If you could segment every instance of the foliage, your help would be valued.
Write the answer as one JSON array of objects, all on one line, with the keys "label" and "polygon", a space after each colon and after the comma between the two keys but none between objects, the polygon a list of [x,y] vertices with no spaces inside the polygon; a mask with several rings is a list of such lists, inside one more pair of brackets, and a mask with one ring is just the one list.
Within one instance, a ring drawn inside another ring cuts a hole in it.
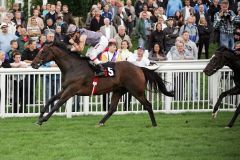
[{"label": "foliage", "polygon": [[216,121],[210,120],[211,113],[204,113],[168,114],[156,114],[158,126],[154,128],[150,127],[150,121],[147,114],[114,116],[108,121],[104,127],[96,128],[95,124],[99,121],[102,116],[81,116],[70,119],[66,119],[66,117],[53,117],[41,127],[37,126],[33,123],[38,118],[6,118],[0,120],[0,129],[1,127],[0,138],[1,142],[0,149],[1,160],[18,160],[22,159],[26,160],[30,159],[39,160],[128,160],[219,160],[238,160],[240,156],[239,148],[240,148],[239,138],[240,126],[240,122],[238,119],[233,129],[226,129],[224,128],[233,113],[225,112],[220,112]]}]

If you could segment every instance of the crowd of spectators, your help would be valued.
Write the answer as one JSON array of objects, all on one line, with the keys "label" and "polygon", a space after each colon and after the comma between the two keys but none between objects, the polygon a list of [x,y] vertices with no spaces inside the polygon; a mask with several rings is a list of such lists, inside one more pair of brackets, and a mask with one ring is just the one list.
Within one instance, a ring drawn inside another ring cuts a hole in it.
[{"label": "crowd of spectators", "polygon": [[[86,19],[85,28],[92,31],[99,32],[109,40],[108,49],[100,55],[102,62],[128,60],[133,63],[141,66],[149,64],[149,61],[177,60],[188,59],[200,59],[204,48],[206,60],[209,58],[209,45],[213,42],[231,49],[239,49],[234,44],[239,44],[240,36],[240,4],[239,0],[182,0],[136,0],[134,4],[129,0],[124,1],[118,0],[99,0],[98,3],[92,5]],[[74,19],[67,5],[61,3],[61,1],[57,1],[56,4],[48,4],[36,7],[32,10],[32,14],[28,19],[16,2],[10,10],[0,7],[0,63],[1,67],[24,67],[29,66],[41,47],[46,43],[56,40],[63,42],[69,45],[69,40],[66,34],[69,24],[75,25]],[[137,39],[138,47],[133,48],[133,39]],[[51,61],[51,65],[45,65],[56,67]],[[130,51],[135,51],[135,54]]]},{"label": "crowd of spectators", "polygon": [[[209,44],[216,42],[229,48],[234,49],[235,44],[240,38],[240,2],[236,1],[218,0],[208,1],[210,0],[204,0],[136,0],[134,5],[131,0],[127,0],[125,4],[122,0],[100,0],[97,4],[93,4],[87,16],[85,28],[89,30],[102,33],[111,42],[116,42],[116,52],[122,53],[122,41],[128,42],[128,52],[133,51],[138,49],[133,47],[132,42],[133,38],[138,40],[138,45],[148,52],[150,60],[167,60],[167,57],[175,57],[174,54],[181,54],[178,50],[180,44],[175,40],[180,36],[188,40],[182,41],[184,53],[189,53],[193,59],[200,59],[203,49],[205,53],[205,58],[209,58]],[[47,40],[46,36],[50,33],[54,36],[54,39],[64,42],[68,45],[68,42],[65,34],[70,24],[75,24],[73,17],[67,5],[62,5],[61,1],[57,1],[56,4],[48,4],[36,7],[32,10],[32,14],[28,19],[16,2],[11,9],[7,11],[2,6],[0,9],[0,48],[1,52],[5,53],[5,58],[10,64],[14,62],[13,57],[14,53],[19,52],[21,56],[21,60],[29,64],[36,54],[38,49],[40,49]],[[121,60],[128,60],[126,56]]]}]

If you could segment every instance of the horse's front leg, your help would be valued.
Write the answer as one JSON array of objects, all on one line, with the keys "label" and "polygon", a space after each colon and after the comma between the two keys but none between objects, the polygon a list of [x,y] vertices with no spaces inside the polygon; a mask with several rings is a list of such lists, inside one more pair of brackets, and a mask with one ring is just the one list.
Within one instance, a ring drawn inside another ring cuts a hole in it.
[{"label": "horse's front leg", "polygon": [[60,98],[60,97],[63,92],[63,90],[62,90],[55,95],[51,97],[43,108],[41,109],[39,117],[37,124],[41,125],[42,124],[41,120],[43,116],[50,104],[55,103],[53,102]]},{"label": "horse's front leg", "polygon": [[74,95],[72,89],[70,88],[63,90],[61,94],[57,103],[52,107],[50,111],[47,115],[40,118],[39,119],[38,124],[40,125],[44,122],[45,122],[51,117],[53,113],[59,109],[66,101]]},{"label": "horse's front leg", "polygon": [[240,94],[240,88],[237,86],[235,86],[235,87],[227,91],[221,93],[215,105],[212,113],[212,117],[215,118],[216,118],[218,109],[221,104],[222,99],[228,95],[235,95]]}]

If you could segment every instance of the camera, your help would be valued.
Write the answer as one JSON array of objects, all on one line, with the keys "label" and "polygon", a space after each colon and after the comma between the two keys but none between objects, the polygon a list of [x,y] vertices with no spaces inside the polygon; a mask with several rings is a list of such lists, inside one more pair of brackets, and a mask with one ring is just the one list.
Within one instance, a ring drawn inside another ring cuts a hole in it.
[{"label": "camera", "polygon": [[231,13],[228,11],[223,13],[223,18],[228,19],[230,19]]}]

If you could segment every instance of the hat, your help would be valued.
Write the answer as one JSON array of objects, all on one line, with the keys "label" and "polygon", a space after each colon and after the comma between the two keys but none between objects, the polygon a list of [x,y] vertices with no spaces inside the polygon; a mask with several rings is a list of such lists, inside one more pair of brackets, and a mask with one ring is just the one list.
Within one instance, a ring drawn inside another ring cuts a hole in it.
[{"label": "hat", "polygon": [[137,49],[145,50],[146,49],[142,46],[138,46]]},{"label": "hat", "polygon": [[170,17],[165,21],[174,20],[172,19],[174,18]]},{"label": "hat", "polygon": [[67,34],[66,32],[67,35],[72,34],[77,30],[77,26],[72,24],[70,24],[67,30]]},{"label": "hat", "polygon": [[8,27],[7,23],[3,22],[0,26],[0,28],[7,27]]}]

